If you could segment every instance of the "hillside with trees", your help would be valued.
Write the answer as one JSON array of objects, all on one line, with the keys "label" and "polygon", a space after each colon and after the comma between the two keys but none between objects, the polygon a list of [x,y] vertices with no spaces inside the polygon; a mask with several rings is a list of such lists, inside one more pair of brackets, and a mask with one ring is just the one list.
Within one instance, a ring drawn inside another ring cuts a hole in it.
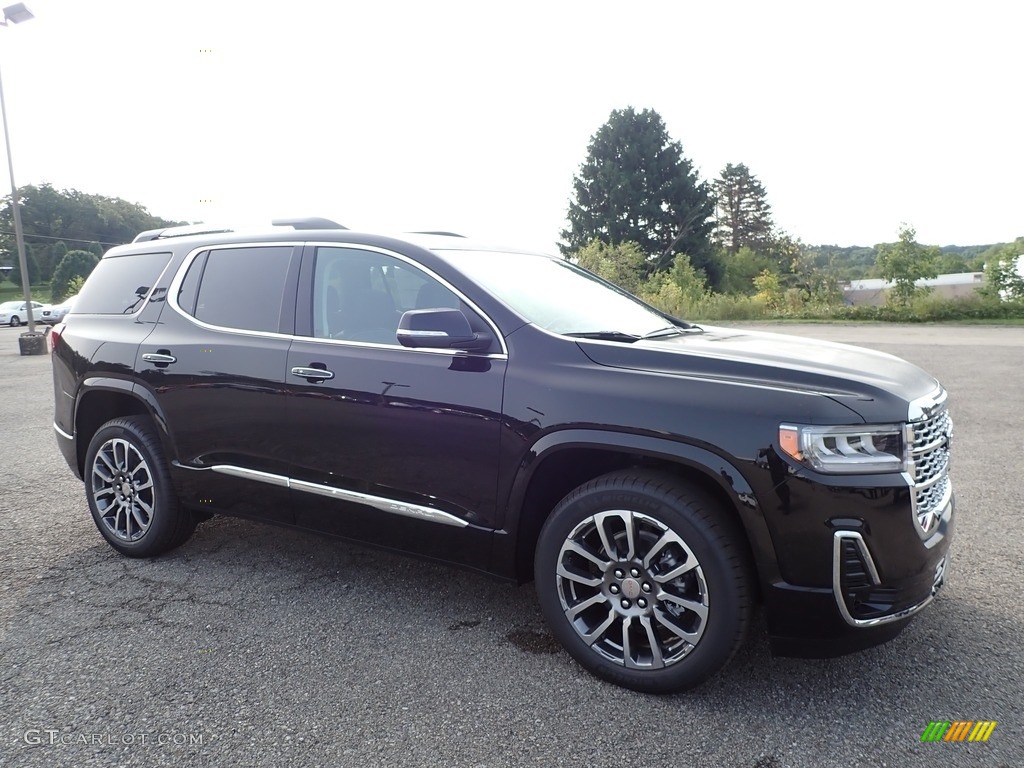
[{"label": "hillside with trees", "polygon": [[[153,215],[142,205],[117,198],[85,193],[73,189],[59,190],[45,183],[38,186],[28,185],[19,188],[20,208],[26,246],[26,259],[31,283],[49,283],[56,269],[68,253],[85,251],[97,258],[106,250],[114,245],[129,242],[142,230],[178,224]],[[20,284],[20,275],[14,233],[11,199],[8,194],[0,205],[0,266],[14,266],[8,278]],[[80,272],[85,259],[77,255],[74,260],[77,267],[68,267],[72,277]]]}]

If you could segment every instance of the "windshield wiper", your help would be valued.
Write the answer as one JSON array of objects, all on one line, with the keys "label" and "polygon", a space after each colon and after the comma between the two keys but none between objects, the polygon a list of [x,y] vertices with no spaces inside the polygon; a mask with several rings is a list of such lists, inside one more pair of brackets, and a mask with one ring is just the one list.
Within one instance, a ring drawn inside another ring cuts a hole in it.
[{"label": "windshield wiper", "polygon": [[618,331],[597,331],[593,332],[568,333],[564,335],[578,338],[617,341],[632,343],[638,341],[642,337]]},{"label": "windshield wiper", "polygon": [[689,325],[686,327],[672,325],[656,330],[639,337],[644,340],[669,336],[674,335],[680,335],[694,333],[702,333],[703,329],[695,325]]}]

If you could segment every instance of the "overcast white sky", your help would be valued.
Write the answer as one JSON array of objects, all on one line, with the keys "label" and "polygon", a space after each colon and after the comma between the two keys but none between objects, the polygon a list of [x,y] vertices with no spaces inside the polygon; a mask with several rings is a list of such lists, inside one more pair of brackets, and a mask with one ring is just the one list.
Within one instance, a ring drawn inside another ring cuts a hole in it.
[{"label": "overcast white sky", "polygon": [[0,30],[0,53],[17,181],[127,198],[170,220],[265,221],[280,215],[324,215],[356,229],[451,229],[471,236],[553,252],[564,222],[571,184],[592,135],[616,107],[654,108],[704,179],[715,178],[727,162],[745,163],[766,187],[777,225],[805,242],[867,245],[895,239],[901,221],[915,226],[922,243],[969,245],[1005,241],[1024,235],[1024,154],[1021,150],[1024,5],[1015,0],[807,2],[737,0],[706,3],[582,0],[475,2],[188,0],[25,0],[36,19]]}]

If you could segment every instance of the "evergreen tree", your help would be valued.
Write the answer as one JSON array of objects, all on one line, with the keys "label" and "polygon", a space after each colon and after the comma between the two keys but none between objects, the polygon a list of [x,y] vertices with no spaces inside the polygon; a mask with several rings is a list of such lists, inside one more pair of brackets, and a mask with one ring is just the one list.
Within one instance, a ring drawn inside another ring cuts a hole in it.
[{"label": "evergreen tree", "polygon": [[773,228],[770,206],[767,202],[765,188],[744,164],[734,165],[730,163],[723,170],[713,185],[716,201],[714,238],[732,256],[745,247],[760,253],[771,243]]},{"label": "evergreen tree", "polygon": [[646,274],[669,268],[676,254],[684,253],[717,284],[722,272],[721,264],[715,259],[710,243],[713,203],[708,185],[698,179],[692,164],[683,154],[681,144],[671,139],[660,115],[649,108],[639,112],[631,107],[613,111],[608,120],[591,138],[586,159],[575,177],[568,212],[568,228],[561,232],[564,243],[560,245],[563,255],[570,256],[594,240],[613,245],[634,241],[648,257],[645,267]]}]

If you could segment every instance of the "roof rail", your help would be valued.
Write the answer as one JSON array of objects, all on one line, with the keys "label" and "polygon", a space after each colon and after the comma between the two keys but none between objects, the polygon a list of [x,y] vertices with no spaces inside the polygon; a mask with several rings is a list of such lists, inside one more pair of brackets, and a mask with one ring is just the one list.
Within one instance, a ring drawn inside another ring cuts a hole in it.
[{"label": "roof rail", "polygon": [[272,226],[290,226],[297,230],[332,229],[346,230],[348,228],[338,223],[328,219],[319,217],[301,217],[297,218],[282,218],[272,220]]},{"label": "roof rail", "polygon": [[416,231],[409,234],[417,234],[432,235],[441,236],[456,237],[465,239],[465,236],[457,233],[446,231]]},{"label": "roof rail", "polygon": [[204,224],[194,224],[147,230],[140,233],[133,239],[133,243],[138,242],[151,241],[159,239],[205,234],[226,233],[234,231],[231,227],[220,227]]}]

